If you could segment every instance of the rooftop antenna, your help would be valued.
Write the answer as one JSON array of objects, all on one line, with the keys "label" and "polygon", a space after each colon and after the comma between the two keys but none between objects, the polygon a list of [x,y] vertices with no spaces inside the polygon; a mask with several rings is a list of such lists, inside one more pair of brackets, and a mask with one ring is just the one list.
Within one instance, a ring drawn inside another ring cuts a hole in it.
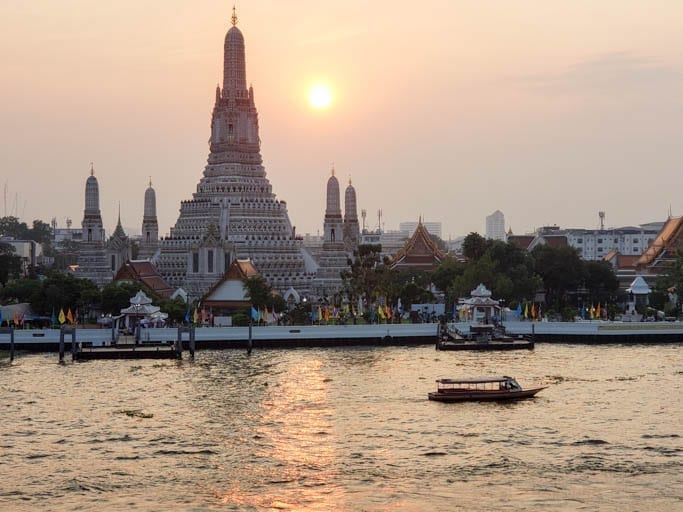
[{"label": "rooftop antenna", "polygon": [[605,211],[599,211],[600,226],[600,230],[604,230],[604,229]]}]

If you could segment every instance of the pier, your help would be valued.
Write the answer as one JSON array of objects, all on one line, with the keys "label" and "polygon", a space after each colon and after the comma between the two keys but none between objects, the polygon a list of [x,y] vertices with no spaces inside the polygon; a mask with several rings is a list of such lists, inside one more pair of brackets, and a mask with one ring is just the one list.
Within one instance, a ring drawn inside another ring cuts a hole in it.
[{"label": "pier", "polygon": [[[427,345],[437,342],[438,323],[418,324],[389,324],[322,326],[280,326],[252,327],[252,349],[317,347]],[[536,344],[549,343],[602,344],[617,343],[674,343],[683,342],[683,322],[653,322],[629,323],[594,321],[590,322],[528,322],[511,321],[503,323],[509,335],[529,337],[533,334]],[[249,344],[249,327],[196,327],[192,336],[189,328],[141,328],[134,357],[140,357],[149,350],[139,351],[143,347],[179,344],[181,350],[222,349],[247,349]],[[60,346],[60,329],[43,329],[39,330],[28,330],[0,331],[0,349],[9,351],[13,340],[13,349],[20,351],[58,351]],[[77,348],[104,348],[115,343],[111,329],[84,329],[78,328],[63,341],[64,350],[72,350],[72,343],[76,343]],[[466,323],[449,324],[462,328]],[[123,354],[122,348],[117,354]]]}]

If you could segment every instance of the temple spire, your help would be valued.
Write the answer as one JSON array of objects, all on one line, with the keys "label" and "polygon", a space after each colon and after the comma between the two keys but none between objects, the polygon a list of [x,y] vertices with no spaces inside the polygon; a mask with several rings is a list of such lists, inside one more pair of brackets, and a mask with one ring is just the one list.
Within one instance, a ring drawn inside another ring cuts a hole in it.
[{"label": "temple spire", "polygon": [[236,8],[234,4],[232,10],[232,14],[231,21],[233,26],[236,26],[237,23]]},{"label": "temple spire", "polygon": [[90,162],[90,175],[93,176],[94,176],[94,166],[93,162]]}]

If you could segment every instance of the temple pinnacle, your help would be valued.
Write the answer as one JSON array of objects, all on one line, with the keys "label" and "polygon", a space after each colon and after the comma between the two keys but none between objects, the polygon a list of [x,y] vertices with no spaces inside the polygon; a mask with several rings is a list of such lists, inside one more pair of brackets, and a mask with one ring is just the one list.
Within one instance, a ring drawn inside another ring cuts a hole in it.
[{"label": "temple pinnacle", "polygon": [[237,22],[236,10],[235,5],[233,5],[231,21],[233,26],[236,26]]},{"label": "temple pinnacle", "polygon": [[91,176],[94,176],[94,166],[93,162],[90,162],[90,168]]}]

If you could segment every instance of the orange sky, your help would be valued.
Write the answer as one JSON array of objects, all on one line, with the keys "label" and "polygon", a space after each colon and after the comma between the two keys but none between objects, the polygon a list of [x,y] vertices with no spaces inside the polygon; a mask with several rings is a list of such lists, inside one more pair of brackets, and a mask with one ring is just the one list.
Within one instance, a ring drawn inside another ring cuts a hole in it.
[{"label": "orange sky", "polygon": [[[288,203],[290,218],[299,233],[322,231],[325,185],[333,161],[343,189],[350,174],[357,191],[359,207],[368,210],[368,227],[376,227],[375,211],[382,208],[386,230],[408,220],[443,221],[443,238],[484,230],[484,217],[499,208],[516,234],[544,224],[597,228],[599,210],[606,210],[608,226],[623,226],[664,219],[670,205],[674,214],[683,214],[683,142],[683,54],[680,31],[683,21],[683,1],[436,0],[419,3],[404,1],[238,1],[239,26],[246,40],[248,82],[253,83],[259,115],[264,163],[275,194]],[[215,86],[222,74],[222,47],[233,4],[225,1],[166,1],[6,0],[0,4],[0,59],[4,66],[0,83],[0,177],[8,199],[0,204],[0,215],[17,213],[26,223],[36,218],[64,225],[67,216],[80,226],[84,205],[84,184],[92,160],[100,186],[101,211],[109,235],[113,231],[120,201],[123,226],[139,233],[146,185],[150,174],[156,190],[160,232],[165,235],[177,218],[180,201],[191,197],[206,163]],[[305,100],[311,84],[326,80],[335,95],[332,109],[314,112]]]}]

